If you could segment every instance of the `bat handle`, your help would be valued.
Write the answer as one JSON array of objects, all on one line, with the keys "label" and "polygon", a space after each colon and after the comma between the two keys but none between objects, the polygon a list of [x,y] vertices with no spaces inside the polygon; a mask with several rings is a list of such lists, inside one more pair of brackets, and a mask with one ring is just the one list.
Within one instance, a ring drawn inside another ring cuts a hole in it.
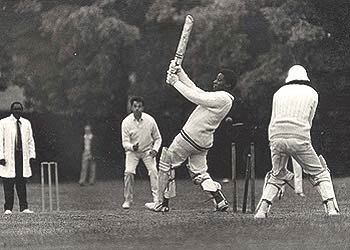
[{"label": "bat handle", "polygon": [[[175,58],[175,66],[180,66],[181,64],[178,59],[180,58]],[[176,74],[180,72],[180,69],[176,69],[178,70],[171,70],[171,72],[172,74]]]},{"label": "bat handle", "polygon": [[175,63],[177,66],[182,64],[183,56],[182,54],[176,53],[174,60],[175,60]]}]

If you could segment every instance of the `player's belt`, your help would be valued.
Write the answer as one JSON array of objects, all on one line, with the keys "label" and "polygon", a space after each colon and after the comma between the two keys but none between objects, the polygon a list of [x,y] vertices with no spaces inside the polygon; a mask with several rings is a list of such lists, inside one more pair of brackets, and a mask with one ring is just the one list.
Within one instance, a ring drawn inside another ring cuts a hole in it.
[{"label": "player's belt", "polygon": [[209,148],[203,147],[199,145],[192,139],[191,140],[190,136],[183,130],[182,129],[180,133],[183,138],[192,146],[196,149],[200,151],[203,151],[211,149]]}]

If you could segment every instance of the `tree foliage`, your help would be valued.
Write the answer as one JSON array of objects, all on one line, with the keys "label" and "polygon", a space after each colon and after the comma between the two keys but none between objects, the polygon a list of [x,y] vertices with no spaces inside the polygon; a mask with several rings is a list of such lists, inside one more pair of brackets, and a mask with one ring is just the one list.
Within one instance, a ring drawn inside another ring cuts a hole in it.
[{"label": "tree foliage", "polygon": [[[24,87],[28,98],[28,104],[36,110],[43,111],[47,110],[66,113],[80,112],[89,115],[100,113],[122,113],[125,109],[126,101],[125,97],[128,89],[128,75],[131,62],[129,59],[135,43],[140,37],[139,28],[120,19],[117,12],[111,6],[116,1],[98,1],[90,5],[82,6],[70,4],[58,5],[46,10],[42,7],[33,8],[20,2],[17,7],[18,16],[24,23],[26,15],[32,20],[32,26],[16,36],[17,40],[14,45],[17,52],[15,56],[21,58],[22,62],[18,67],[18,71],[23,71],[24,78],[15,82]],[[21,39],[21,36],[29,36],[29,39]],[[40,15],[36,14],[40,10]],[[16,29],[21,29],[18,25]]]}]

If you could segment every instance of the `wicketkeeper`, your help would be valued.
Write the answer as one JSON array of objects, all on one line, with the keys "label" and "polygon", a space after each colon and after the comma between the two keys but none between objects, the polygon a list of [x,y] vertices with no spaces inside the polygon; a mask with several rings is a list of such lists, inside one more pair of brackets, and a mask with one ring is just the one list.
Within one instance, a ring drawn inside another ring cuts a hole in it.
[{"label": "wicketkeeper", "polygon": [[214,91],[207,92],[197,87],[180,66],[176,66],[174,61],[171,61],[167,75],[167,84],[171,85],[180,93],[191,102],[198,105],[190,116],[179,134],[174,139],[169,148],[163,147],[159,165],[158,188],[158,197],[159,203],[155,205],[155,211],[168,211],[168,199],[175,197],[175,178],[174,169],[188,159],[188,169],[194,183],[201,186],[204,191],[209,193],[215,201],[217,211],[225,211],[228,207],[228,203],[224,195],[221,190],[221,185],[213,180],[208,172],[207,159],[208,150],[212,147],[213,143],[214,132],[230,110],[233,103],[234,97],[227,92],[235,83],[235,76],[233,72],[229,70],[221,70],[214,81],[212,87]]},{"label": "wicketkeeper", "polygon": [[271,119],[269,126],[269,136],[272,164],[272,170],[266,175],[262,196],[258,206],[255,218],[266,218],[273,200],[281,188],[289,181],[293,180],[293,174],[286,168],[289,157],[293,157],[301,166],[303,170],[310,178],[310,180],[321,196],[327,215],[338,215],[339,211],[330,174],[325,162],[320,160],[311,143],[311,139],[310,132],[314,116],[318,103],[318,93],[309,85],[310,81],[305,68],[299,65],[294,65],[289,71],[285,83],[287,84],[282,87],[274,94]]}]

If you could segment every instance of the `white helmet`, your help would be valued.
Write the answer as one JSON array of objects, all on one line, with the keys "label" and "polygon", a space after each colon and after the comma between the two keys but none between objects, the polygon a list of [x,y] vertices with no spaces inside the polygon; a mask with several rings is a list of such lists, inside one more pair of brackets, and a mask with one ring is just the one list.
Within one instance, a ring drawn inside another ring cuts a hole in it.
[{"label": "white helmet", "polygon": [[285,83],[286,83],[297,80],[300,81],[310,81],[310,79],[308,77],[306,70],[303,66],[299,65],[294,65],[289,69],[287,78],[285,79]]}]

